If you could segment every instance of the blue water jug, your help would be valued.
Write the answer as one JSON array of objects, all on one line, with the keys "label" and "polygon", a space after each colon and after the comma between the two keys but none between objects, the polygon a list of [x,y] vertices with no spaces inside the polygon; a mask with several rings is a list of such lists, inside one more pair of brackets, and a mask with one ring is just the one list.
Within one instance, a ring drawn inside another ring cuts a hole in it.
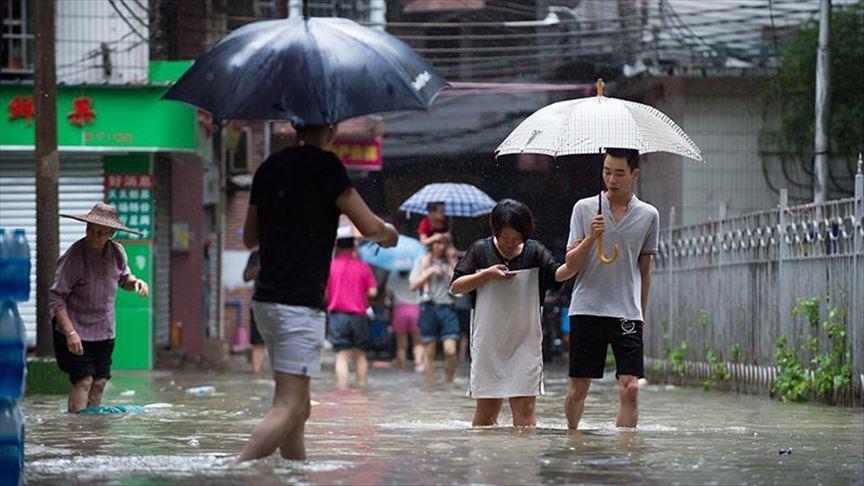
[{"label": "blue water jug", "polygon": [[17,405],[0,408],[0,486],[20,484],[23,477],[24,461],[24,446],[25,432],[24,417]]},{"label": "blue water jug", "polygon": [[18,400],[24,392],[26,369],[26,331],[22,320],[19,314],[15,303],[9,300],[0,302],[0,402],[6,402],[10,400]]},{"label": "blue water jug", "polygon": [[30,250],[24,229],[15,229],[13,233],[10,249],[9,260],[9,272],[11,279],[11,298],[16,301],[23,302],[29,300],[31,263],[30,258]]},{"label": "blue water jug", "polygon": [[0,301],[6,300],[11,298],[9,266],[10,257],[9,256],[11,240],[11,235],[7,233],[4,228],[0,228]]}]

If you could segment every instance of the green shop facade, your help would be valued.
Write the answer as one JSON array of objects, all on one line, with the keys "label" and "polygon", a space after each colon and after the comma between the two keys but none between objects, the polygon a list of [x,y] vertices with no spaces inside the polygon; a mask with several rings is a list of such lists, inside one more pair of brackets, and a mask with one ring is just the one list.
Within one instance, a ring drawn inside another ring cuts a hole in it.
[{"label": "green shop facade", "polygon": [[[202,130],[195,110],[179,103],[159,100],[167,88],[189,66],[188,62],[152,62],[150,69],[150,83],[146,85],[106,86],[57,86],[58,145],[60,153],[59,204],[61,214],[86,214],[94,202],[105,201],[117,207],[124,224],[143,234],[118,233],[116,239],[125,246],[131,272],[151,285],[151,296],[143,299],[129,292],[119,291],[116,302],[116,337],[113,368],[120,370],[148,370],[153,368],[156,346],[168,343],[170,314],[171,216],[171,161],[174,156],[199,157],[198,147],[202,142]],[[0,85],[0,105],[6,112],[0,119],[0,228],[25,228],[31,249],[31,299],[19,306],[30,343],[35,343],[35,228],[36,222],[33,87],[26,85]],[[62,217],[59,223],[61,254],[75,241],[84,236],[85,224]]]}]

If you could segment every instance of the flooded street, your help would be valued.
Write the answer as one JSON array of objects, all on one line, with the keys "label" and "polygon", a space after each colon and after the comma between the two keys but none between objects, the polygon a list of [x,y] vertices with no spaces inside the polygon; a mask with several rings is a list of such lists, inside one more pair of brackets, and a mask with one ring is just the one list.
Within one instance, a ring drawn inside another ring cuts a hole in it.
[{"label": "flooded street", "polygon": [[[537,431],[514,430],[510,425],[509,409],[506,405],[499,420],[506,425],[485,429],[471,429],[473,401],[465,397],[466,369],[460,368],[456,385],[426,385],[423,378],[413,373],[373,369],[368,389],[336,390],[330,367],[312,384],[313,413],[307,428],[308,463],[288,462],[276,456],[238,466],[231,461],[268,408],[274,385],[263,375],[153,372],[149,374],[115,374],[103,404],[152,405],[141,415],[70,416],[64,413],[65,396],[29,396],[22,406],[27,416],[26,477],[29,484],[68,482],[87,484],[171,484],[205,481],[209,484],[231,484],[252,481],[257,485],[288,483],[344,484],[353,483],[452,484],[475,483],[516,484],[605,483],[758,484],[769,483],[862,484],[864,476],[864,415],[861,410],[783,404],[760,398],[649,384],[642,387],[642,412],[638,431],[618,431],[614,426],[618,397],[611,376],[592,385],[581,432],[567,432],[563,412],[567,370],[559,365],[547,368],[547,395],[539,398]],[[214,385],[216,393],[201,396],[189,394],[184,389],[203,385]]]}]

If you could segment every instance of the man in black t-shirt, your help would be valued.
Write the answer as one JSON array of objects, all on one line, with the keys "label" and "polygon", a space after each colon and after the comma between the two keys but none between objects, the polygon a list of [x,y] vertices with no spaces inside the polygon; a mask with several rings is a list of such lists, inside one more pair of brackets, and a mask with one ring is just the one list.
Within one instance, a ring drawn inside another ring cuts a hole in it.
[{"label": "man in black t-shirt", "polygon": [[325,292],[340,213],[345,213],[367,240],[378,242],[382,247],[393,247],[399,235],[393,226],[384,222],[371,211],[352,184],[342,163],[334,154],[323,150],[335,137],[336,125],[298,127],[298,145],[271,155],[255,172],[244,230],[244,244],[250,248],[260,247],[261,267],[252,305],[258,327],[266,344],[276,386],[273,407],[255,428],[238,460],[243,461],[268,456],[278,448],[285,459],[305,460],[304,429],[311,410],[309,386],[311,377],[320,373],[325,327]]}]

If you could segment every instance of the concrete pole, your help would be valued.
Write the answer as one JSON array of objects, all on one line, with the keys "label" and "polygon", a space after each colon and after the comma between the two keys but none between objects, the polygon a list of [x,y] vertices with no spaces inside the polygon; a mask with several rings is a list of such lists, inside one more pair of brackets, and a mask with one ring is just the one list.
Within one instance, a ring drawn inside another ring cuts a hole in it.
[{"label": "concrete pole", "polygon": [[[786,261],[789,257],[789,246],[786,242],[785,237],[787,229],[788,189],[780,189],[779,216],[778,220],[781,231],[779,235],[779,254],[778,261],[777,294],[778,324],[777,328],[780,336],[788,335],[786,332],[787,327],[792,327],[787,324],[787,320],[789,308],[789,287],[786,264],[787,265]],[[770,336],[771,340],[776,340],[779,336]]]},{"label": "concrete pole", "polygon": [[813,203],[823,203],[828,197],[828,172],[830,141],[829,131],[831,106],[830,108],[831,84],[830,61],[830,49],[829,45],[830,35],[831,0],[821,0],[820,11],[819,37],[817,55],[816,81],[815,118],[815,149],[814,172],[814,190]]},{"label": "concrete pole", "polygon": [[36,24],[34,78],[34,106],[36,114],[35,135],[35,171],[37,216],[36,227],[36,273],[37,345],[36,352],[38,356],[53,356],[53,335],[50,313],[50,291],[55,275],[59,253],[59,200],[58,196],[59,164],[59,155],[57,143],[56,76],[56,34],[55,25],[56,5],[55,0],[35,1]]}]

